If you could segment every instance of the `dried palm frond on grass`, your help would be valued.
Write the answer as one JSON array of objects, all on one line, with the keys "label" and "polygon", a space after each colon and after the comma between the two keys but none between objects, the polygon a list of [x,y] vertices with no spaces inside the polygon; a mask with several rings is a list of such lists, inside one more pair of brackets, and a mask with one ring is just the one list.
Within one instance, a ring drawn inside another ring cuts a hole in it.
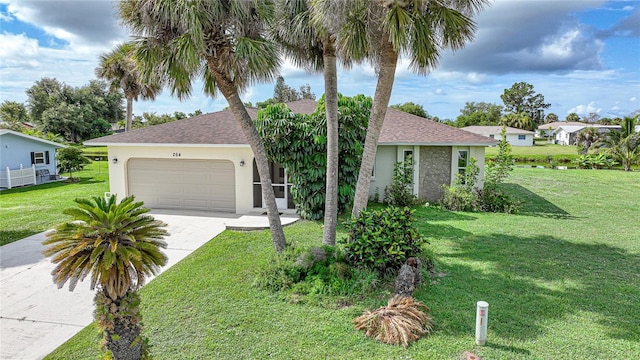
[{"label": "dried palm frond on grass", "polygon": [[433,328],[433,322],[430,316],[427,314],[430,310],[427,306],[411,297],[405,297],[398,295],[388,300],[387,306],[382,307],[372,312],[367,310],[359,317],[353,320],[357,330],[361,330],[365,331],[365,336],[370,337],[374,337],[375,339],[388,344],[408,346],[409,343],[417,340],[421,337],[430,333]]}]

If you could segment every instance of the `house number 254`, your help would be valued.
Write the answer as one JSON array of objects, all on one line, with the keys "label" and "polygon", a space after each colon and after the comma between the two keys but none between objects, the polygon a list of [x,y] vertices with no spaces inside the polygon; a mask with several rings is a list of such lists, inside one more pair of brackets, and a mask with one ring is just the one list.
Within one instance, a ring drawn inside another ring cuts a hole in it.
[{"label": "house number 254", "polygon": [[181,153],[177,152],[173,152],[172,155],[174,157],[180,157],[181,155]]}]

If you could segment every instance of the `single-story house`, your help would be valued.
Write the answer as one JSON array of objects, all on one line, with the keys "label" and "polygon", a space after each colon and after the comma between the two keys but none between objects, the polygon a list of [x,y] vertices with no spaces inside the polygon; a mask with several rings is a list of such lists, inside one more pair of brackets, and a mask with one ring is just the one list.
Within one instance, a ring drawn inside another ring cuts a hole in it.
[{"label": "single-story house", "polygon": [[[513,146],[534,146],[534,132],[526,130],[510,127],[506,127],[506,141]],[[494,139],[498,140],[501,139],[502,126],[468,126],[461,129],[468,131]]]},{"label": "single-story house", "polygon": [[[133,194],[150,208],[168,208],[247,213],[263,207],[260,181],[254,162],[254,155],[240,127],[229,109],[173,122],[90,140],[84,145],[107,146],[109,159],[110,191],[121,197]],[[381,134],[371,181],[371,195],[377,192],[382,196],[385,187],[391,183],[395,163],[411,157],[414,162],[414,193],[425,200],[434,201],[440,199],[443,193],[441,186],[453,184],[456,175],[466,167],[469,158],[474,156],[481,171],[478,185],[482,186],[485,147],[495,145],[495,140],[389,108]],[[272,166],[272,180],[278,204],[281,209],[294,208],[290,193],[292,184],[287,181],[286,170],[275,162]],[[316,101],[300,100],[287,104],[292,110],[301,113],[312,113],[316,107]],[[247,108],[251,117],[256,118],[258,109]]]},{"label": "single-story house", "polygon": [[57,149],[65,147],[65,145],[42,139],[7,129],[0,129],[0,188],[11,188],[17,186],[37,184],[50,181],[51,180],[57,178],[57,170],[56,153]]},{"label": "single-story house", "polygon": [[587,126],[588,124],[580,122],[555,121],[554,122],[543,124],[538,127],[535,132],[535,136],[539,138],[549,138],[554,136],[554,131],[560,126]]},{"label": "single-story house", "polygon": [[562,125],[556,128],[553,133],[554,137],[553,141],[555,144],[566,145],[575,145],[576,139],[577,134],[584,129],[588,127],[592,127],[597,128],[600,133],[606,133],[612,130],[620,130],[622,126],[616,125],[609,125],[589,124],[577,126],[573,125]]}]

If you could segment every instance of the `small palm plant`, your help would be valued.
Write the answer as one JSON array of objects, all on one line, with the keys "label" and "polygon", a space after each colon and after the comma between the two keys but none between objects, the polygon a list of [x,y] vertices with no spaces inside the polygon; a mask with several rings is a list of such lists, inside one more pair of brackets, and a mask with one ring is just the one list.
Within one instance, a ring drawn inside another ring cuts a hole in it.
[{"label": "small palm plant", "polygon": [[372,312],[367,310],[359,317],[353,320],[357,330],[361,330],[365,331],[365,336],[374,338],[379,341],[390,344],[408,346],[410,342],[416,341],[421,337],[429,334],[432,330],[434,325],[432,320],[428,313],[430,310],[427,306],[411,297],[396,295],[393,298],[389,299],[388,304]]},{"label": "small palm plant", "polygon": [[74,290],[78,282],[90,276],[92,289],[98,289],[94,301],[96,306],[95,317],[104,337],[101,346],[107,356],[116,359],[140,359],[148,356],[148,346],[141,336],[142,328],[139,306],[140,300],[137,291],[144,283],[147,276],[157,274],[160,267],[166,264],[167,258],[160,248],[166,248],[166,244],[162,239],[169,233],[163,228],[167,225],[146,214],[150,209],[142,207],[144,202],[135,202],[133,196],[125,197],[120,203],[116,203],[116,197],[113,195],[108,198],[96,197],[89,199],[75,199],[76,207],[64,210],[64,214],[71,216],[73,220],[56,226],[48,235],[43,245],[48,246],[44,251],[45,256],[53,256],[52,262],[57,265],[52,272],[54,282],[61,288],[68,282],[70,291]]}]

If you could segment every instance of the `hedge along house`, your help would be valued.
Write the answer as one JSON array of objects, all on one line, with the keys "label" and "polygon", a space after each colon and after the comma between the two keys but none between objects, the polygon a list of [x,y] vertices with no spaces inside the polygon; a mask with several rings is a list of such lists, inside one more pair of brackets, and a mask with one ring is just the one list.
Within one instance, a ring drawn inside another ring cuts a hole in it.
[{"label": "hedge along house", "polygon": [[0,188],[9,188],[17,186],[38,184],[58,179],[57,170],[56,153],[57,149],[66,147],[65,145],[31,136],[18,132],[6,129],[0,129]]},{"label": "hedge along house", "polygon": [[[109,159],[110,191],[121,197],[133,195],[151,208],[184,209],[229,212],[245,214],[262,208],[262,193],[252,151],[230,110],[223,110],[173,122],[90,140],[84,145],[107,146]],[[456,174],[462,170],[470,157],[475,157],[481,170],[484,164],[484,147],[497,144],[494,140],[389,108],[382,131],[371,186],[371,196],[377,191],[381,193],[391,182],[395,163],[411,155],[414,160],[414,194],[432,202],[442,197],[442,184],[452,185]],[[274,162],[271,167],[272,180],[279,209],[294,209],[290,190],[293,184],[288,183],[286,170]],[[310,114],[315,111],[317,103],[311,100],[301,100],[287,104],[294,112]],[[257,118],[258,109],[248,108],[250,116]]]}]

